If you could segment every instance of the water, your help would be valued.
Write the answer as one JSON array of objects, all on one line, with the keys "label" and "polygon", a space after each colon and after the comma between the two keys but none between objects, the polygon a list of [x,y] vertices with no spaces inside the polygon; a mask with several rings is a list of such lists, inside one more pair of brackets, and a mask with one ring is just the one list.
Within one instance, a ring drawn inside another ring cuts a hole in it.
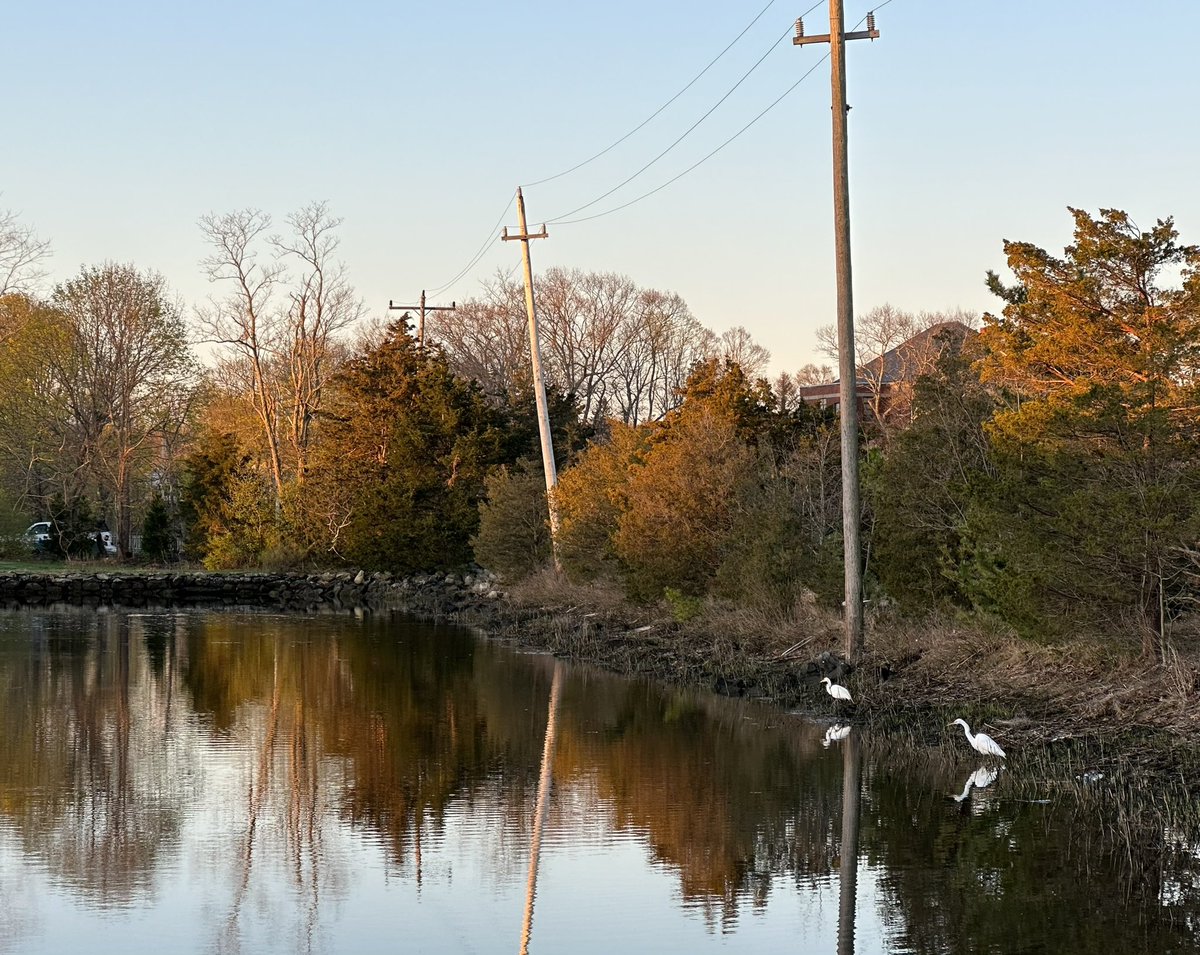
[{"label": "water", "polygon": [[476,639],[468,632],[383,615],[298,617],[224,612],[146,613],[67,609],[0,612],[0,953],[87,953],[700,952],[1195,952],[1200,934],[1200,852],[1187,834],[1145,813],[1133,816],[1136,839],[1114,835],[1117,819],[1079,801],[1071,780],[1025,779],[1019,754],[996,776],[958,745],[929,750],[838,732],[771,709],[609,676]]}]

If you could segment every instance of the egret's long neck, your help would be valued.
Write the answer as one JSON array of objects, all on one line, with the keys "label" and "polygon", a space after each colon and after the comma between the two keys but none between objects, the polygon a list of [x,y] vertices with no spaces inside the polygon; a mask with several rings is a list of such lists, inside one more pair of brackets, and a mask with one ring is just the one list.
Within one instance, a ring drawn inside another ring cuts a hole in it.
[{"label": "egret's long neck", "polygon": [[970,731],[968,726],[964,723],[960,723],[964,731],[967,741],[973,745],[974,743],[974,739],[973,735]]}]

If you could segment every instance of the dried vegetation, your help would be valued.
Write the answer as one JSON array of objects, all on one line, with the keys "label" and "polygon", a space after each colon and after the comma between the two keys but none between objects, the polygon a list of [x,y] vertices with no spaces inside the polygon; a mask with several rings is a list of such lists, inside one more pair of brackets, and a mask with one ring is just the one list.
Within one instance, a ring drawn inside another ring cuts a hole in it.
[{"label": "dried vegetation", "polygon": [[[1194,632],[1178,630],[1166,663],[1148,663],[1127,651],[1131,641],[1095,636],[1061,645],[1036,644],[1000,629],[956,625],[945,620],[902,621],[880,616],[871,619],[867,655],[852,671],[840,657],[841,626],[835,615],[804,601],[785,611],[752,610],[709,599],[700,615],[684,624],[672,618],[668,605],[631,605],[616,585],[574,585],[548,572],[513,586],[508,607],[490,627],[498,636],[618,671],[708,687],[725,694],[758,698],[818,715],[848,716],[859,724],[906,733],[924,745],[954,742],[944,727],[957,715],[997,736],[1019,759],[1048,760],[1083,771],[1104,767],[1109,774],[1145,768],[1176,774],[1200,761],[1200,657]],[[854,706],[839,711],[818,681],[825,674],[842,677],[855,695]]]}]

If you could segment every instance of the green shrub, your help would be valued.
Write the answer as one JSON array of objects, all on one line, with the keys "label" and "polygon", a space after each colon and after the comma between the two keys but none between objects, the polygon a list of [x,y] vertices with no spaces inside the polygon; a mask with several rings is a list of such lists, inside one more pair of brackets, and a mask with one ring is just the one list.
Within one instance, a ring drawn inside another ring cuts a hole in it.
[{"label": "green shrub", "polygon": [[552,557],[544,476],[541,465],[523,458],[512,467],[501,467],[485,481],[487,498],[480,506],[479,529],[472,542],[476,562],[509,580],[519,580],[547,564]]},{"label": "green shrub", "polygon": [[677,589],[668,586],[664,591],[664,598],[672,614],[673,619],[677,622],[683,623],[691,620],[700,615],[703,609],[703,600],[698,597],[685,595]]},{"label": "green shrub", "polygon": [[732,506],[740,483],[753,473],[755,454],[740,438],[732,415],[717,410],[704,409],[680,418],[645,455],[644,464],[630,476],[627,487],[627,508],[620,516],[613,544],[625,570],[627,588],[634,599],[651,600],[670,586],[692,595],[703,594],[717,570],[736,514]]},{"label": "green shrub", "polygon": [[263,553],[280,539],[270,481],[245,469],[231,477],[227,488],[228,498],[223,501],[208,530],[207,549],[203,558],[204,566],[210,570],[259,567]]},{"label": "green shrub", "polygon": [[178,557],[178,548],[176,532],[176,523],[173,519],[166,503],[159,494],[155,494],[147,510],[142,529],[142,555],[149,560],[164,562],[174,562]]}]

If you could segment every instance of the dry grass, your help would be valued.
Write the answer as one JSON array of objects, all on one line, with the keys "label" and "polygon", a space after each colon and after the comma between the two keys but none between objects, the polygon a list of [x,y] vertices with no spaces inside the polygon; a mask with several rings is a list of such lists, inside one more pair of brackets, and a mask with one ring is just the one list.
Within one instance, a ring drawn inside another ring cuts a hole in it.
[{"label": "dry grass", "polygon": [[[869,622],[868,653],[848,679],[856,701],[851,716],[858,722],[894,729],[907,726],[928,742],[944,735],[947,720],[960,715],[1011,745],[1040,744],[1081,748],[1091,754],[1107,746],[1113,757],[1137,750],[1145,761],[1167,765],[1186,760],[1200,735],[1200,656],[1196,634],[1179,629],[1165,665],[1148,664],[1137,655],[1135,639],[1090,635],[1064,645],[1042,645],[1023,640],[1002,629],[935,618],[916,622],[880,617]],[[834,711],[819,682],[822,674],[838,672],[842,625],[837,617],[806,602],[781,610],[752,609],[709,600],[700,616],[683,624],[673,619],[667,605],[633,606],[612,584],[574,585],[548,572],[514,587],[511,596],[523,619],[509,628],[508,636],[619,671],[651,674],[674,681],[706,685],[731,694],[761,697],[823,715]]]}]

